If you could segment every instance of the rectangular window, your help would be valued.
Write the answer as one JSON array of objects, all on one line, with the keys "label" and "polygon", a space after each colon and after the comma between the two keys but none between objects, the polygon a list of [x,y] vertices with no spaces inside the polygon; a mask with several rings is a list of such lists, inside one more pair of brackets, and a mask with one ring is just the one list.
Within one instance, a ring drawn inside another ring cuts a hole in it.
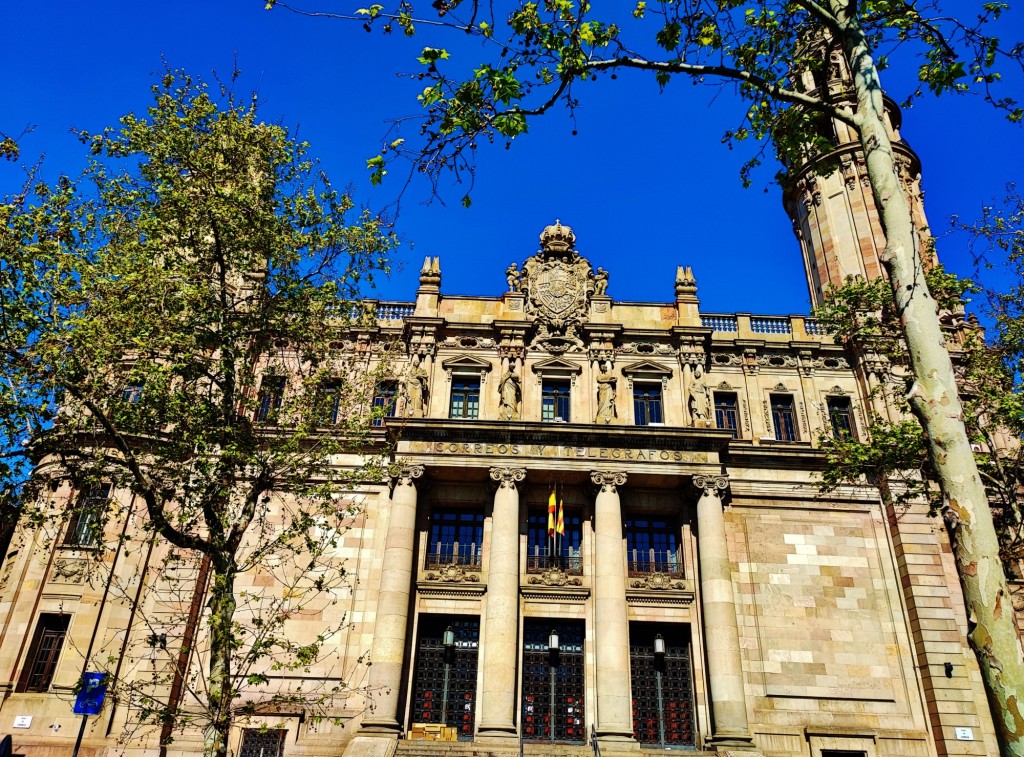
[{"label": "rectangular window", "polygon": [[714,396],[715,398],[715,414],[716,426],[718,429],[730,431],[734,438],[739,438],[738,427],[737,400],[736,394],[730,393],[720,393],[716,392]]},{"label": "rectangular window", "polygon": [[530,512],[528,516],[527,573],[541,573],[551,568],[557,568],[570,575],[582,575],[581,545],[582,539],[582,518],[578,515],[563,511],[564,533],[551,536],[548,529],[548,513],[546,505],[544,509]]},{"label": "rectangular window", "polygon": [[111,484],[104,484],[89,489],[80,499],[70,514],[69,523],[64,542],[65,546],[84,548],[93,548],[98,545],[100,536],[99,531],[102,520],[102,513],[110,497]]},{"label": "rectangular window", "polygon": [[633,394],[634,406],[634,419],[635,425],[663,424],[661,386],[657,384],[634,384]]},{"label": "rectangular window", "polygon": [[837,439],[854,437],[854,432],[851,401],[846,397],[828,397],[826,401],[833,436]]},{"label": "rectangular window", "polygon": [[341,393],[343,389],[341,380],[332,380],[323,381],[317,389],[315,412],[318,425],[326,426],[336,424],[339,418],[341,403]]},{"label": "rectangular window", "polygon": [[627,548],[628,569],[631,575],[643,575],[653,573],[663,573],[676,577],[682,577],[682,563],[678,530],[672,523],[664,519],[640,517],[626,520],[624,526]]},{"label": "rectangular window", "polygon": [[389,382],[381,382],[376,385],[373,401],[373,426],[382,426],[385,418],[394,418],[396,413],[397,385],[395,382],[387,381]]},{"label": "rectangular window", "polygon": [[17,688],[18,692],[29,692],[42,693],[48,691],[55,673],[70,621],[71,615],[43,613],[39,617],[34,637]]},{"label": "rectangular window", "polygon": [[258,398],[257,422],[274,423],[278,420],[279,411],[282,406],[285,382],[284,377],[276,377],[271,376],[263,378]]},{"label": "rectangular window", "polygon": [[549,422],[570,422],[570,382],[561,380],[544,380],[542,388],[542,421]]},{"label": "rectangular window", "polygon": [[242,738],[238,756],[243,757],[283,757],[284,751],[285,738],[287,731],[283,729],[245,728],[242,732]]},{"label": "rectangular window", "polygon": [[120,397],[121,401],[130,404],[135,404],[141,399],[144,386],[142,382],[134,382],[128,384],[121,390]]},{"label": "rectangular window", "polygon": [[779,441],[792,442],[797,441],[793,397],[789,395],[771,395],[771,409],[775,435],[775,439]]},{"label": "rectangular window", "polygon": [[469,510],[451,510],[439,509],[431,513],[427,553],[426,568],[457,564],[479,567],[482,546],[484,517],[482,512]]},{"label": "rectangular window", "polygon": [[455,376],[452,381],[450,418],[477,419],[479,414],[480,382],[478,378],[459,377]]}]

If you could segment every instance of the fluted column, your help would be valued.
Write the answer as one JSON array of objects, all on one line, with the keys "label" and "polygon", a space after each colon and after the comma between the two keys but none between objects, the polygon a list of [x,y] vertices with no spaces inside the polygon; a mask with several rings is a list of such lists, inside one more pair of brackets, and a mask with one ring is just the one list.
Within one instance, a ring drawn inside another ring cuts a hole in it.
[{"label": "fluted column", "polygon": [[728,477],[694,475],[693,484],[703,491],[697,506],[698,542],[704,633],[712,707],[712,737],[706,744],[716,746],[750,747],[752,742],[748,726],[744,683],[740,652],[735,604],[722,501],[719,493],[728,487]]},{"label": "fluted column", "polygon": [[373,700],[373,711],[363,720],[361,732],[395,736],[401,729],[398,719],[398,704],[408,623],[409,600],[412,582],[417,496],[415,481],[424,474],[423,466],[414,465],[403,468],[394,478],[389,520],[381,569],[381,583],[378,597],[368,678]]},{"label": "fluted column", "polygon": [[499,484],[493,502],[486,603],[484,613],[483,678],[478,735],[482,737],[514,738],[516,734],[515,714],[515,695],[518,649],[519,581],[519,495],[517,484],[525,479],[526,469],[494,467],[489,470],[491,479]]},{"label": "fluted column", "polygon": [[596,552],[594,586],[595,606],[595,626],[594,630],[597,680],[597,735],[603,741],[630,741],[634,738],[631,723],[631,696],[629,672],[629,641],[626,596],[626,568],[624,556],[621,507],[618,487],[626,484],[626,473],[613,471],[595,471],[591,473],[591,481],[599,487],[595,505],[595,548]]}]

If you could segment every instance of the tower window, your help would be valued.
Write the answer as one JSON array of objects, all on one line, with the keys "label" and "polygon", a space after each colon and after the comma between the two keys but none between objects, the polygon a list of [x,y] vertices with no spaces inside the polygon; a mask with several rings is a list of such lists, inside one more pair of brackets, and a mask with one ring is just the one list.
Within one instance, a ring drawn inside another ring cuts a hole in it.
[{"label": "tower window", "polygon": [[634,419],[635,425],[663,424],[661,386],[657,384],[635,384],[633,392],[634,408]]},{"label": "tower window", "polygon": [[70,621],[70,615],[43,613],[39,618],[32,644],[17,688],[18,692],[29,692],[42,693],[48,690],[54,677]]},{"label": "tower window", "polygon": [[65,536],[64,544],[69,547],[88,548],[93,548],[98,545],[100,524],[102,520],[101,515],[110,497],[111,484],[104,484],[89,489],[70,513],[69,526]]},{"label": "tower window", "polygon": [[267,376],[263,378],[258,398],[258,404],[256,422],[275,423],[278,418],[279,411],[282,406],[285,382],[284,377]]},{"label": "tower window", "polygon": [[854,431],[851,402],[848,397],[827,397],[827,406],[830,423],[833,435],[837,439],[854,437]]},{"label": "tower window", "polygon": [[544,380],[542,388],[542,409],[541,420],[547,422],[568,422],[570,418],[570,381],[558,380]]},{"label": "tower window", "polygon": [[771,395],[771,410],[775,436],[777,441],[792,442],[797,441],[793,399],[792,395]]},{"label": "tower window", "polygon": [[733,393],[721,393],[715,392],[715,412],[716,428],[723,430],[729,430],[734,438],[738,438],[737,396]]},{"label": "tower window", "polygon": [[450,418],[476,419],[479,415],[480,383],[480,378],[454,377],[452,383],[450,413]]}]

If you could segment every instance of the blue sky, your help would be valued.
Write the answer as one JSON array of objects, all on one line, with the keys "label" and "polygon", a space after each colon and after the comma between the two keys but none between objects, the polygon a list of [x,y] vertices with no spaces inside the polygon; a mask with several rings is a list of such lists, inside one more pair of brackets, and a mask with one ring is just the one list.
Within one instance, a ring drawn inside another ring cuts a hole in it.
[{"label": "blue sky", "polygon": [[[559,112],[538,123],[508,151],[500,147],[481,149],[471,209],[460,207],[465,188],[442,185],[442,201],[431,200],[427,186],[414,181],[404,192],[397,221],[406,266],[381,287],[382,298],[413,299],[417,271],[425,255],[441,257],[444,293],[497,295],[505,289],[504,269],[536,252],[538,232],[556,218],[576,229],[579,251],[611,272],[609,294],[619,300],[670,301],[676,265],[691,264],[697,277],[703,310],[710,312],[806,313],[809,305],[799,251],[777,187],[769,185],[773,167],[760,173],[750,189],[742,188],[737,172],[753,146],[729,150],[719,142],[724,130],[737,126],[743,110],[728,92],[676,80],[661,95],[651,76],[625,75],[585,89],[575,125]],[[143,3],[111,0],[102,4],[42,0],[5,6],[5,36],[0,55],[5,84],[0,106],[0,130],[16,133],[29,124],[35,130],[21,140],[26,164],[45,152],[45,174],[77,173],[84,164],[84,150],[68,128],[98,130],[130,111],[143,112],[163,62],[209,79],[212,71],[228,77],[236,59],[242,74],[237,90],[258,90],[265,119],[296,127],[336,184],[352,183],[358,200],[377,208],[393,203],[404,179],[393,171],[381,187],[370,188],[364,161],[379,150],[394,119],[416,115],[418,84],[394,74],[417,70],[415,59],[422,45],[460,45],[461,62],[472,63],[464,42],[367,35],[357,24],[304,18],[278,10],[266,13],[260,0]],[[903,135],[922,158],[927,214],[935,232],[943,235],[954,212],[970,219],[1024,168],[1024,128],[1010,125],[975,98],[927,98],[904,114]],[[972,271],[962,238],[940,238],[938,255],[947,266],[964,275]],[[19,187],[24,166],[0,164],[0,195]],[[1024,38],[1024,14],[1017,10],[1004,17],[1003,38]],[[351,13],[358,1],[310,0],[311,6]],[[883,83],[898,100],[906,83],[895,70],[883,74]]]}]

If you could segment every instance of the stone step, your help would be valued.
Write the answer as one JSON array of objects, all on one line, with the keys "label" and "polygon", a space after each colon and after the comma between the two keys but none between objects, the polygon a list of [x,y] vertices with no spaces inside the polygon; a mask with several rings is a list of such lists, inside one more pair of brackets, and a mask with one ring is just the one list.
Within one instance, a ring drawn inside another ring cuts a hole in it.
[{"label": "stone step", "polygon": [[[394,757],[518,757],[519,751],[518,741],[508,745],[496,744],[482,744],[467,742],[409,741],[399,741]],[[550,744],[526,742],[523,746],[523,757],[594,757],[593,747],[588,745]],[[601,757],[652,757],[657,754],[669,757],[674,754],[678,754],[680,750],[666,750],[654,747],[644,747],[639,750],[635,747],[631,750],[614,749],[606,744],[601,750]],[[685,750],[685,757],[714,757],[714,752]]]}]

